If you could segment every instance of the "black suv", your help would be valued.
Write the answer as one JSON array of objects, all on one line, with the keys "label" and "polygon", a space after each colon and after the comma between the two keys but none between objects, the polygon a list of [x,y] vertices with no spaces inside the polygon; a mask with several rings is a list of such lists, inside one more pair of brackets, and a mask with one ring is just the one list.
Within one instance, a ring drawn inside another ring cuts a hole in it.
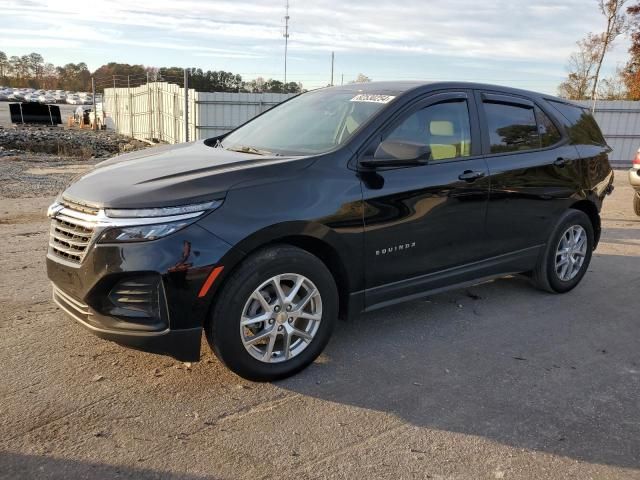
[{"label": "black suv", "polygon": [[202,330],[217,356],[238,375],[257,380],[271,380],[291,375],[311,363],[325,347],[338,317],[346,318],[406,300],[508,274],[525,273],[544,291],[567,293],[582,280],[600,236],[600,209],[604,196],[612,190],[613,175],[608,159],[609,148],[589,111],[558,98],[520,90],[470,83],[383,82],[322,89],[302,94],[270,110],[222,137],[123,155],[101,163],[71,184],[48,210],[52,220],[47,266],[56,304],[98,336],[137,348],[171,355],[183,361],[199,359]]}]

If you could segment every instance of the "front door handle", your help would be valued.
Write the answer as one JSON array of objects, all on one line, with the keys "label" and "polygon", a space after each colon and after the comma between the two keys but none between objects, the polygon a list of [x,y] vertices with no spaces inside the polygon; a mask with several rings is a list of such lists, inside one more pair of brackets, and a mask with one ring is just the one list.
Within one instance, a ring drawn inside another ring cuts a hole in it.
[{"label": "front door handle", "polygon": [[560,167],[564,167],[568,162],[569,164],[569,160],[559,157],[553,163],[555,166]]},{"label": "front door handle", "polygon": [[472,182],[476,180],[485,176],[485,173],[481,171],[477,171],[467,170],[458,176],[459,180],[470,182]]}]

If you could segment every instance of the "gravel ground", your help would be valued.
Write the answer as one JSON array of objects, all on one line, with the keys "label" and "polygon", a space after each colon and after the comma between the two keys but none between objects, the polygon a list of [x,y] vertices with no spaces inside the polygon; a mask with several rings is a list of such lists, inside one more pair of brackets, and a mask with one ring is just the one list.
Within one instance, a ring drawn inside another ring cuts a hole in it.
[{"label": "gravel ground", "polygon": [[107,158],[120,153],[146,148],[149,144],[109,131],[94,131],[87,129],[38,126],[16,126],[7,128],[0,128],[0,156],[7,156],[3,151],[10,150],[24,151],[34,153],[46,153],[61,156],[86,159],[93,158]]},{"label": "gravel ground", "polygon": [[[271,384],[253,384],[231,374],[205,348],[202,361],[189,366],[168,358],[126,349],[95,337],[70,320],[52,304],[44,267],[48,225],[44,212],[60,180],[35,181],[31,176],[21,177],[30,187],[3,189],[0,205],[0,239],[4,248],[0,263],[0,432],[0,479],[32,478],[223,479],[289,478],[490,479],[640,479],[640,328],[637,297],[640,286],[640,219],[632,214],[632,192],[622,172],[618,172],[615,193],[607,200],[603,213],[603,240],[581,285],[568,295],[556,296],[535,291],[521,278],[505,279],[376,312],[351,323],[340,323],[325,353],[308,369],[291,379]],[[45,165],[34,157],[20,165],[0,158],[0,179],[26,168],[55,168],[55,162]]]},{"label": "gravel ground", "polygon": [[93,165],[100,159],[92,159],[84,160],[65,157],[60,157],[43,154],[33,154],[12,150],[5,156],[0,149],[0,198],[10,198],[31,197],[41,195],[49,197],[54,196],[65,187],[74,176],[88,170]]},{"label": "gravel ground", "polygon": [[13,198],[44,195],[55,196],[75,176],[85,171],[98,162],[121,153],[150,147],[148,144],[112,132],[87,130],[30,126],[0,128],[0,197]]}]

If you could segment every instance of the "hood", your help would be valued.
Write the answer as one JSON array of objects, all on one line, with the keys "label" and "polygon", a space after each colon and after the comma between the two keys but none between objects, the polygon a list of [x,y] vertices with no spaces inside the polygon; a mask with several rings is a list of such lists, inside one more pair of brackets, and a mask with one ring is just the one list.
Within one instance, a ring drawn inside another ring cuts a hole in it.
[{"label": "hood", "polygon": [[173,206],[221,198],[237,183],[254,180],[264,182],[286,178],[311,164],[310,157],[265,156],[231,151],[207,146],[202,140],[197,142],[157,147],[121,155],[97,164],[94,169],[76,179],[64,192],[64,196],[70,200],[88,203],[98,207],[131,208]]}]

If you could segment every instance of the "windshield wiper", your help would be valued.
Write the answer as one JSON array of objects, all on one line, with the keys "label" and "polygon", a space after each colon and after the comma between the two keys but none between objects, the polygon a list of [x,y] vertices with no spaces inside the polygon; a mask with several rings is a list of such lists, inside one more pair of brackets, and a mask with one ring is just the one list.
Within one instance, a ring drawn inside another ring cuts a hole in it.
[{"label": "windshield wiper", "polygon": [[232,151],[260,155],[272,155],[279,156],[279,154],[249,146],[234,146],[232,147],[226,147],[227,150]]}]

